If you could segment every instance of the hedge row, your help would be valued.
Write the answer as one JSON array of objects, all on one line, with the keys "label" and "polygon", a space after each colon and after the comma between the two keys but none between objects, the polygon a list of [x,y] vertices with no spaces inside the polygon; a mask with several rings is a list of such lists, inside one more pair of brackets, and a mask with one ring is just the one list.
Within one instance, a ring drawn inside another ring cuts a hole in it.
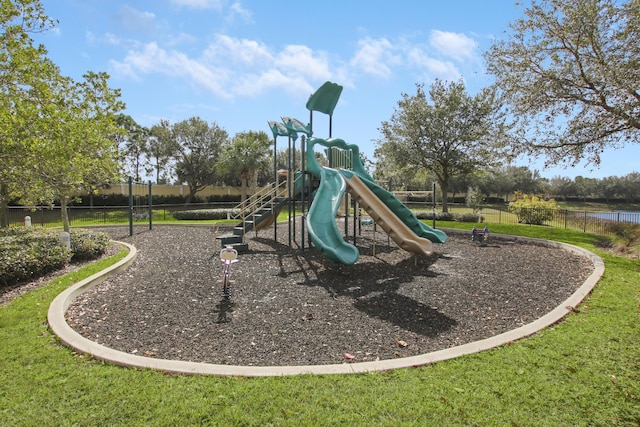
[{"label": "hedge row", "polygon": [[198,210],[177,211],[173,212],[173,218],[180,220],[224,220],[240,214],[240,210],[236,209],[200,209]]},{"label": "hedge row", "polygon": [[0,287],[18,283],[36,278],[61,268],[71,261],[87,260],[96,258],[104,253],[109,243],[109,236],[105,233],[77,229],[71,231],[71,248],[70,252],[62,243],[59,230],[54,230],[37,227],[28,228],[20,227],[0,228]]},{"label": "hedge row", "polygon": [[[201,209],[199,210],[177,211],[173,213],[174,218],[180,220],[220,220],[239,215],[241,211],[234,209]],[[480,216],[480,221],[478,221],[478,214],[457,214],[440,212],[436,214],[436,220],[466,222],[483,222],[484,218]],[[423,220],[433,220],[433,212],[419,212],[415,214],[418,219]]]},{"label": "hedge row", "polygon": [[[484,222],[484,217],[480,216],[479,219],[477,214],[470,213],[464,214],[455,214],[448,212],[437,212],[435,219],[445,221],[470,222]],[[421,220],[433,220],[434,215],[433,212],[417,212],[415,217]]]}]

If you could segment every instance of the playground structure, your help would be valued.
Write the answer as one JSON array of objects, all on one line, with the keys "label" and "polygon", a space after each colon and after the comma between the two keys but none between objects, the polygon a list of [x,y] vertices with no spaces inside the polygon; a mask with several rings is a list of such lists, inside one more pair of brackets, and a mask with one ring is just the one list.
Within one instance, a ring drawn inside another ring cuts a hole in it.
[{"label": "playground structure", "polygon": [[[238,207],[240,214],[235,218],[240,220],[231,233],[218,236],[221,246],[229,246],[240,252],[249,250],[243,236],[248,232],[264,229],[270,225],[274,225],[274,240],[277,239],[277,217],[284,208],[288,207],[289,243],[291,247],[296,225],[295,212],[298,202],[302,211],[300,227],[302,228],[300,247],[305,250],[305,235],[322,254],[334,263],[353,265],[359,258],[358,248],[345,240],[338,228],[336,220],[344,200],[345,236],[347,235],[350,208],[348,195],[351,196],[354,210],[353,223],[360,219],[358,213],[362,207],[369,215],[376,226],[380,226],[399,247],[413,254],[429,256],[433,251],[433,243],[444,243],[447,239],[446,234],[421,222],[412,212],[389,191],[378,185],[366,170],[360,157],[359,146],[331,136],[333,111],[341,94],[342,86],[327,81],[310,97],[306,106],[310,113],[309,125],[294,118],[282,117],[282,122],[268,121],[274,140],[274,185],[252,196]],[[313,137],[313,111],[318,111],[329,115],[329,139]],[[277,171],[277,136],[284,136],[288,138],[287,170]],[[321,166],[315,155],[316,146],[324,147],[330,166]],[[300,133],[301,166],[296,165],[295,145]]]}]

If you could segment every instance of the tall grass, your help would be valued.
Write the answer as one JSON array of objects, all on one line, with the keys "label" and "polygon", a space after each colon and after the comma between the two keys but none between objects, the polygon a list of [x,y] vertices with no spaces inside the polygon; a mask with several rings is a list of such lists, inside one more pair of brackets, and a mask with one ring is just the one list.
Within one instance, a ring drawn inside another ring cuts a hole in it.
[{"label": "tall grass", "polygon": [[[46,313],[51,300],[65,288],[116,261],[112,258],[55,280],[43,288],[26,294],[0,310],[0,424],[10,426],[176,425],[265,426],[357,425],[396,426],[408,425],[609,426],[632,426],[640,424],[640,269],[639,262],[595,250],[606,263],[606,273],[591,295],[562,322],[527,339],[489,351],[419,368],[357,375],[240,378],[173,376],[149,370],[130,369],[113,366],[79,355],[59,344],[46,326]],[[567,241],[593,250],[594,236],[542,227],[497,226],[491,231]]]}]

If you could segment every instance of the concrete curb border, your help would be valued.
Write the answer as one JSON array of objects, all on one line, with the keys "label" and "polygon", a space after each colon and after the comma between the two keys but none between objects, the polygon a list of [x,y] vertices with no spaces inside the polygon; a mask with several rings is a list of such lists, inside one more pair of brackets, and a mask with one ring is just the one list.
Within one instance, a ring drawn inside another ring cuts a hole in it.
[{"label": "concrete curb border", "polygon": [[82,353],[88,354],[97,359],[125,367],[148,368],[172,373],[189,374],[256,377],[265,376],[282,376],[306,374],[339,374],[362,373],[420,366],[498,347],[531,335],[557,322],[574,309],[592,290],[604,273],[605,268],[603,260],[593,253],[582,248],[568,244],[538,239],[493,234],[490,236],[515,241],[527,241],[561,248],[589,258],[594,266],[594,271],[572,295],[549,313],[526,325],[498,335],[478,341],[425,354],[410,357],[377,361],[321,365],[291,366],[246,366],[211,364],[207,363],[160,359],[130,354],[103,346],[82,336],[68,325],[65,318],[66,311],[75,298],[97,285],[111,275],[126,268],[135,260],[137,253],[135,247],[123,242],[115,242],[127,247],[130,252],[124,259],[110,267],[72,286],[57,296],[50,305],[48,313],[48,322],[51,329],[64,344]]}]

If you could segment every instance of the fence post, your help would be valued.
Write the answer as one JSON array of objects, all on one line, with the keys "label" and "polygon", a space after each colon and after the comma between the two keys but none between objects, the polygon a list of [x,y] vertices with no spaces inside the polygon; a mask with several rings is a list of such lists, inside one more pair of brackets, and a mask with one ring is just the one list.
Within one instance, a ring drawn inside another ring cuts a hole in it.
[{"label": "fence post", "polygon": [[129,235],[133,237],[133,179],[130,175],[128,182],[129,194]]},{"label": "fence post", "polygon": [[586,232],[587,226],[587,212],[585,209],[584,214],[584,219],[583,232]]},{"label": "fence post", "polygon": [[152,230],[153,207],[152,204],[152,184],[151,179],[148,184],[148,201],[149,207],[148,211],[149,219],[149,230]]}]

